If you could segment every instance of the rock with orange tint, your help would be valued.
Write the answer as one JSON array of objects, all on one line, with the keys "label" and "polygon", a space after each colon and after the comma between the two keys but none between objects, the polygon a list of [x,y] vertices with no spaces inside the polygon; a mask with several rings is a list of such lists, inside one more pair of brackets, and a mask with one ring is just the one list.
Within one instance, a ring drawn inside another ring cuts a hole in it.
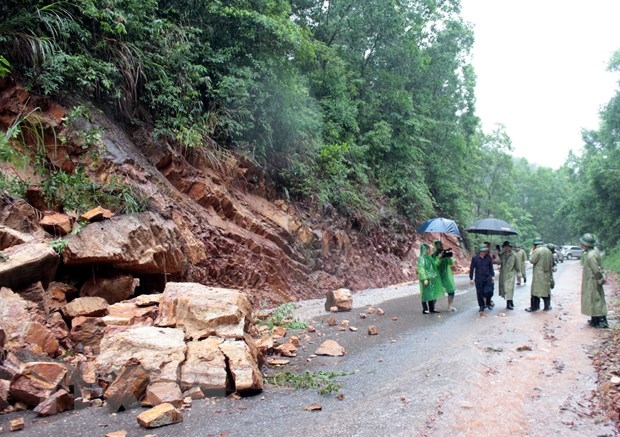
[{"label": "rock with orange tint", "polygon": [[321,344],[315,353],[316,355],[335,356],[343,356],[346,352],[345,348],[340,345],[334,340],[327,340]]},{"label": "rock with orange tint", "polygon": [[67,372],[67,367],[63,364],[51,362],[30,362],[25,364],[18,375],[11,380],[10,389],[10,393],[13,399],[21,401],[30,406],[36,406],[41,402],[49,397],[54,393],[65,376]]},{"label": "rock with orange tint", "polygon": [[353,304],[353,299],[352,294],[350,289],[341,288],[336,290],[327,292],[326,294],[325,311],[331,311],[332,307],[336,307],[338,311],[351,311]]},{"label": "rock with orange tint", "polygon": [[104,399],[106,399],[109,410],[114,413],[118,411],[122,408],[127,409],[139,405],[139,401],[145,395],[146,389],[149,383],[149,377],[146,370],[138,359],[130,358],[123,366],[114,380],[106,390],[104,394]]},{"label": "rock with orange tint", "polygon": [[50,234],[56,237],[61,236],[65,236],[71,232],[72,230],[74,219],[66,214],[58,213],[47,213],[41,220],[39,223],[41,227],[47,231]]},{"label": "rock with orange tint", "polygon": [[100,206],[98,206],[81,215],[81,219],[90,222],[95,222],[100,221],[106,219],[110,219],[114,215],[111,211]]},{"label": "rock with orange tint", "polygon": [[38,416],[49,416],[68,411],[73,409],[74,405],[74,397],[64,389],[61,389],[40,403],[34,408],[34,412],[38,414]]},{"label": "rock with orange tint", "polygon": [[175,382],[162,382],[164,381],[151,384],[147,387],[145,396],[141,403],[144,406],[156,406],[165,403],[169,403],[178,409],[183,405],[183,395],[177,383]]},{"label": "rock with orange tint", "polygon": [[184,420],[179,410],[169,403],[163,403],[142,413],[137,416],[137,420],[141,427],[150,429],[181,422]]},{"label": "rock with orange tint", "polygon": [[73,318],[81,316],[86,317],[100,317],[107,314],[108,304],[105,299],[98,297],[82,297],[75,299],[66,305],[63,309],[64,315],[69,318]]}]

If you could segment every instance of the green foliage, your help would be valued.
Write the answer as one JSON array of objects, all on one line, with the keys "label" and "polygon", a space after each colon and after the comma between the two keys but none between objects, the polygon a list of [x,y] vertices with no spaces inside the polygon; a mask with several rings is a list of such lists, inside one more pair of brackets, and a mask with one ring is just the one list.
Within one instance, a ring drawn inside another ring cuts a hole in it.
[{"label": "green foliage", "polygon": [[267,319],[258,322],[267,326],[271,329],[275,326],[280,326],[291,329],[303,329],[307,328],[308,324],[293,317],[293,312],[295,308],[295,303],[289,302],[281,305],[276,308]]},{"label": "green foliage", "polygon": [[50,245],[55,252],[60,255],[61,255],[67,246],[68,246],[69,242],[68,240],[62,238],[58,238],[50,242]]},{"label": "green foliage", "polygon": [[9,75],[11,71],[10,67],[10,63],[8,62],[4,56],[0,55],[0,79],[5,77]]},{"label": "green foliage", "polygon": [[281,387],[291,387],[297,389],[318,389],[319,394],[324,395],[339,391],[342,386],[333,379],[338,377],[348,375],[344,372],[325,372],[321,371],[315,372],[311,372],[307,371],[302,374],[296,374],[289,371],[285,371],[265,378],[268,383]]},{"label": "green foliage", "polygon": [[605,252],[605,254],[602,259],[604,269],[612,271],[620,275],[620,247],[616,247],[613,249]]}]

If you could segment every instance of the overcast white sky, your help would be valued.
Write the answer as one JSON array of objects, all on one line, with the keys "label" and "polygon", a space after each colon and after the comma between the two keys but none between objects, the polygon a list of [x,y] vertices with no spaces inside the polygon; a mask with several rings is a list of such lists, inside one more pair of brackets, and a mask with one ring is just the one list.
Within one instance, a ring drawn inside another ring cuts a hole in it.
[{"label": "overcast white sky", "polygon": [[474,25],[475,39],[472,61],[477,75],[477,111],[486,133],[491,133],[496,123],[502,123],[512,140],[515,156],[526,158],[529,162],[557,169],[564,163],[570,149],[579,154],[582,144],[580,130],[598,128],[598,112],[614,95],[620,75],[606,71],[608,62],[613,52],[620,49],[620,0],[461,0],[462,16]]}]

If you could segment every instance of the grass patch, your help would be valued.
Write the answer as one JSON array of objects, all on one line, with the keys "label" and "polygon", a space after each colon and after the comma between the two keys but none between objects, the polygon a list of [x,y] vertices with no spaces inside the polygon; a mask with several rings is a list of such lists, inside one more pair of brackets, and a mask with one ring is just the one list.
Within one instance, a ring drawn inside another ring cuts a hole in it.
[{"label": "grass patch", "polygon": [[266,325],[271,329],[276,326],[280,326],[289,329],[305,329],[308,327],[308,323],[300,320],[294,317],[293,312],[295,308],[295,304],[291,302],[288,302],[277,307],[265,320],[261,320],[256,323]]},{"label": "grass patch", "polygon": [[289,371],[285,371],[274,375],[265,377],[267,382],[279,387],[291,387],[297,389],[312,389],[317,388],[319,394],[327,394],[340,391],[341,385],[334,379],[348,374],[344,372],[321,372],[323,371],[313,372],[307,371],[302,374],[296,374]]}]

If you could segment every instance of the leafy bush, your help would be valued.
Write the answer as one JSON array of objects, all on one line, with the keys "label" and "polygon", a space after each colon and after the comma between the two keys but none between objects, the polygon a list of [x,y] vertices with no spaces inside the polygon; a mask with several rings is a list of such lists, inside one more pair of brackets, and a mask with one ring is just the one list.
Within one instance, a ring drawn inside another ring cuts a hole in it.
[{"label": "leafy bush", "polygon": [[616,273],[620,274],[620,247],[615,248],[610,250],[606,252],[603,258],[603,266],[606,270],[610,270]]}]

